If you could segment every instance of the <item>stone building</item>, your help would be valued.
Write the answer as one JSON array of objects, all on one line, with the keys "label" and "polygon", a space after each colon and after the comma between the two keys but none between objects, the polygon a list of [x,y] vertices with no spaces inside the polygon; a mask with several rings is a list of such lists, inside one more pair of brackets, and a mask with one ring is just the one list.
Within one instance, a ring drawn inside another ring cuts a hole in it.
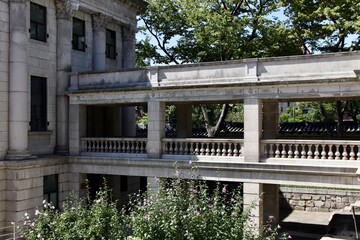
[{"label": "stone building", "polygon": [[[104,176],[120,200],[130,192],[140,190],[153,183],[153,177],[165,178],[174,177],[174,162],[185,179],[191,168],[189,161],[197,165],[197,171],[203,179],[243,183],[244,204],[257,203],[253,211],[255,221],[260,225],[270,214],[278,219],[279,211],[279,184],[355,188],[359,187],[360,141],[355,140],[303,139],[289,137],[282,139],[278,131],[279,103],[312,100],[358,99],[360,95],[359,75],[360,53],[356,52],[257,59],[135,69],[134,64],[136,16],[146,8],[145,4],[139,0],[72,1],[68,0],[0,0],[0,222],[0,226],[6,226],[12,221],[19,221],[25,212],[31,212],[44,198],[59,204],[72,192],[82,194],[87,178],[94,187]],[[207,103],[240,103],[244,103],[244,123],[243,138],[192,138],[191,110],[193,105]],[[137,138],[134,109],[139,106],[148,111],[147,135]],[[176,135],[165,137],[166,105],[175,105],[177,113]]]}]

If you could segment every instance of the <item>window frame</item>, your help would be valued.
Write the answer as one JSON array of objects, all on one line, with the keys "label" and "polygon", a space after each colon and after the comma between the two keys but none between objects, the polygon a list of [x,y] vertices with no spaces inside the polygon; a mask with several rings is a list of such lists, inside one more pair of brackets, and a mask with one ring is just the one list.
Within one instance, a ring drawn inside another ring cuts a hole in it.
[{"label": "window frame", "polygon": [[31,87],[30,92],[30,104],[31,108],[30,119],[30,130],[33,131],[47,131],[47,127],[48,123],[47,118],[47,103],[48,99],[47,94],[47,79],[43,77],[33,76],[31,76],[30,83]]},{"label": "window frame", "polygon": [[114,31],[110,29],[106,29],[106,57],[110,59],[116,59],[117,54],[116,49],[116,31]]},{"label": "window frame", "polygon": [[[29,28],[30,38],[32,39],[44,42],[47,42],[47,36],[48,38],[47,29],[47,8],[44,6],[31,2],[30,3],[30,30]],[[38,15],[42,15],[42,17],[43,21],[34,18],[33,16],[40,16]],[[35,8],[39,12],[34,13]]]},{"label": "window frame", "polygon": [[[85,52],[86,46],[86,36],[85,21],[81,19],[74,17],[73,16],[72,29],[72,49],[75,50]],[[81,23],[81,33],[79,33],[75,32],[75,22]],[[80,41],[81,38],[83,38],[83,41]],[[80,46],[79,43],[82,43]]]}]

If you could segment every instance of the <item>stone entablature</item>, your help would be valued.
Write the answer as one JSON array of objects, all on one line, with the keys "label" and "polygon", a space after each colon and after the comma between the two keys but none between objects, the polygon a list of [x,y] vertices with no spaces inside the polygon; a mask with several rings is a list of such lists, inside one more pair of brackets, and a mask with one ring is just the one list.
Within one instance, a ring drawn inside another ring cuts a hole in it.
[{"label": "stone entablature", "polygon": [[359,200],[360,200],[360,190],[338,189],[305,188],[285,187],[280,187],[280,208],[288,208],[296,210],[306,211],[325,212],[330,212],[341,209]]}]

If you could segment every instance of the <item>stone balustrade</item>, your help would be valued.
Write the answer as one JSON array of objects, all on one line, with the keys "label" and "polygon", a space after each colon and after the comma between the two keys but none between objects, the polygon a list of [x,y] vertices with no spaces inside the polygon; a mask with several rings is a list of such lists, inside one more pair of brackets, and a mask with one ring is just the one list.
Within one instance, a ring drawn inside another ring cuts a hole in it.
[{"label": "stone balustrade", "polygon": [[328,140],[285,140],[277,139],[275,140],[261,140],[261,144],[262,154],[264,158],[288,158],[313,159],[336,160],[360,160],[360,141],[350,141]]},{"label": "stone balustrade", "polygon": [[194,138],[182,138],[184,139],[176,138],[166,138],[162,139],[163,145],[163,154],[178,155],[193,155],[216,156],[241,157],[244,144],[243,139],[212,139],[208,138],[204,139]]},{"label": "stone balustrade", "polygon": [[147,139],[141,138],[81,138],[81,152],[100,153],[135,153],[142,154],[146,153]]}]

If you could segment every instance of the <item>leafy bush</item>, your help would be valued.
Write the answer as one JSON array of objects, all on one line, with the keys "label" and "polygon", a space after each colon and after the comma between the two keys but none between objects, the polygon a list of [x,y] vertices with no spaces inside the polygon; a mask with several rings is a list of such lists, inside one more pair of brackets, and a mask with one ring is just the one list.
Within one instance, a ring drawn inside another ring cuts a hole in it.
[{"label": "leafy bush", "polygon": [[[278,232],[278,227],[272,228],[270,223],[264,228],[264,237],[259,235],[250,219],[250,208],[244,210],[240,188],[235,191],[228,191],[225,185],[218,183],[215,190],[210,189],[204,181],[196,180],[182,180],[178,177],[161,183],[159,191],[145,194],[140,194],[132,199],[129,206],[127,220],[133,231],[132,235],[135,239],[150,240],[160,239],[173,240],[191,240],[244,239],[248,240],[257,239],[288,239],[286,235],[281,236]],[[176,174],[179,175],[178,169]]]},{"label": "leafy bush", "polygon": [[87,240],[110,239],[125,239],[125,234],[120,224],[119,212],[116,207],[116,203],[112,201],[110,191],[105,185],[98,191],[94,200],[91,200],[88,195],[87,198],[80,198],[72,197],[64,204],[62,213],[55,209],[51,204],[44,201],[42,210],[37,209],[35,212],[35,217],[32,221],[27,213],[25,214],[24,225],[22,229],[22,236],[29,240],[50,239],[82,239]]}]

